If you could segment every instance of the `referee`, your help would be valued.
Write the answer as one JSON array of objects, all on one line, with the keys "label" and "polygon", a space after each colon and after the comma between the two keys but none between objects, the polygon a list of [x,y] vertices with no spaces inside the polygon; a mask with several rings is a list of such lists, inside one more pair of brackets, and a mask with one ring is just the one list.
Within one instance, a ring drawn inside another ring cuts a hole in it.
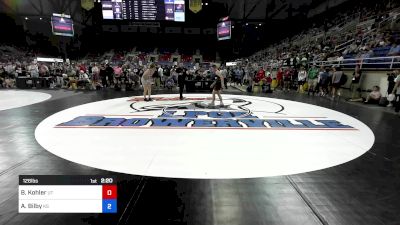
[{"label": "referee", "polygon": [[180,100],[183,100],[183,92],[185,84],[186,76],[186,72],[181,66],[176,69],[176,73],[178,74],[178,83],[180,96]]}]

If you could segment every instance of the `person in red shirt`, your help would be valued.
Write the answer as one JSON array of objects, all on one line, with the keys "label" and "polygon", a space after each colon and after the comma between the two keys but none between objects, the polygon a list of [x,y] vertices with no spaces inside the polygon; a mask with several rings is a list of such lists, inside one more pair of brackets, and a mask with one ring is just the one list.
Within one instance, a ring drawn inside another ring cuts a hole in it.
[{"label": "person in red shirt", "polygon": [[284,92],[285,90],[287,91],[291,90],[290,89],[291,82],[292,72],[291,68],[287,68],[284,73],[283,75],[284,77]]},{"label": "person in red shirt", "polygon": [[263,92],[266,93],[272,93],[271,89],[271,85],[272,81],[271,72],[267,72],[266,75],[266,76],[263,80]]},{"label": "person in red shirt", "polygon": [[279,68],[276,76],[277,82],[277,88],[283,89],[283,72],[282,68]]},{"label": "person in red shirt", "polygon": [[252,90],[254,90],[254,86],[256,85],[260,85],[260,82],[264,81],[265,77],[265,72],[263,68],[261,66],[260,68],[256,75],[254,79],[254,82],[252,84]]},{"label": "person in red shirt", "polygon": [[256,76],[256,81],[259,82],[263,80],[264,78],[265,80],[265,70],[261,67]]},{"label": "person in red shirt", "polygon": [[115,77],[120,77],[122,73],[122,69],[120,65],[117,65],[113,68]]},{"label": "person in red shirt", "polygon": [[122,72],[122,65],[120,64],[118,65],[117,65],[113,68],[115,81],[116,81],[117,88],[120,88],[121,84],[121,76],[123,75]]},{"label": "person in red shirt", "polygon": [[86,74],[86,66],[84,64],[80,64],[79,67],[79,71],[84,71]]},{"label": "person in red shirt", "polygon": [[267,72],[266,78],[264,79],[267,84],[271,84],[272,82],[272,78],[271,74],[273,74],[271,72]]}]

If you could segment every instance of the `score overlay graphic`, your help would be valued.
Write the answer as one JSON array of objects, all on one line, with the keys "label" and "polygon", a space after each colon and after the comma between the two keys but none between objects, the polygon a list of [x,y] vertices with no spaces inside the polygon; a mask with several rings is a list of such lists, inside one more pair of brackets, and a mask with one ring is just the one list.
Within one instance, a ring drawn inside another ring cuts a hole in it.
[{"label": "score overlay graphic", "polygon": [[29,175],[19,175],[18,208],[19,213],[117,213],[117,189],[116,178],[113,176],[85,176]]}]

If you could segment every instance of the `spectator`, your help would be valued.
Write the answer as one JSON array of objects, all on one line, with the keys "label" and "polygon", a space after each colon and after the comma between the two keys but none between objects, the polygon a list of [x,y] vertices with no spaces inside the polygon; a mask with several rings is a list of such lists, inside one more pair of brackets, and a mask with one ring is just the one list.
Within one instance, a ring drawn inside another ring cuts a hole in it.
[{"label": "spectator", "polygon": [[287,68],[285,72],[284,73],[284,91],[289,91],[291,83],[292,77],[292,73],[291,69]]},{"label": "spectator", "polygon": [[263,80],[264,82],[265,76],[265,72],[263,68],[261,67],[260,67],[252,83],[252,90],[254,90],[254,86],[256,85],[260,85],[261,87]]},{"label": "spectator", "polygon": [[6,73],[3,65],[0,65],[0,87],[5,87],[5,84],[4,84],[6,76]]},{"label": "spectator", "polygon": [[77,89],[77,80],[78,82],[77,77],[75,72],[76,71],[71,69],[71,73],[69,75],[67,81],[68,79],[68,85],[67,85],[69,89],[73,89],[73,90]]},{"label": "spectator", "polygon": [[242,70],[238,67],[234,70],[235,84],[239,85],[243,85],[243,84],[247,78],[247,73],[243,74],[243,70]]},{"label": "spectator", "polygon": [[351,97],[350,101],[358,101],[361,97],[361,90],[360,86],[361,84],[361,80],[362,72],[359,65],[356,65],[356,67],[353,73],[352,83],[351,84],[350,89],[352,94]]},{"label": "spectator", "polygon": [[308,72],[308,96],[310,93],[311,92],[314,96],[315,92],[318,82],[318,74],[319,72],[315,65],[312,65]]},{"label": "spectator", "polygon": [[42,63],[39,68],[39,73],[40,77],[43,77],[48,76],[49,69],[48,68],[44,63]]},{"label": "spectator", "polygon": [[400,117],[400,76],[399,71],[396,71],[397,76],[395,80],[395,85],[391,93],[395,95],[395,111]]},{"label": "spectator", "polygon": [[152,77],[154,81],[155,87],[156,89],[160,88],[161,82],[161,78],[158,73],[158,69],[156,66],[155,69],[152,75]]},{"label": "spectator", "polygon": [[91,70],[92,70],[92,87],[93,89],[97,89],[97,87],[101,87],[102,86],[101,83],[100,73],[100,69],[97,65],[97,63],[94,63],[94,64]]},{"label": "spectator", "polygon": [[17,64],[16,69],[16,77],[21,77],[22,75],[22,69],[23,71],[21,64]]},{"label": "spectator", "polygon": [[343,73],[340,67],[335,67],[333,68],[332,83],[331,85],[332,89],[332,101],[336,96],[337,94],[339,89],[341,86],[341,79],[343,75]]},{"label": "spectator", "polygon": [[163,85],[165,81],[164,72],[164,71],[161,65],[160,65],[157,71],[158,75],[158,76],[160,79],[161,85]]},{"label": "spectator", "polygon": [[283,72],[282,68],[279,68],[276,76],[277,82],[277,87],[275,88],[280,88],[282,91],[283,87]]},{"label": "spectator", "polygon": [[4,84],[5,88],[14,88],[15,86],[15,79],[9,76],[8,75],[5,79]]},{"label": "spectator", "polygon": [[32,63],[29,67],[29,72],[31,77],[34,78],[38,78],[39,76],[39,71],[38,67],[36,63],[32,62]]},{"label": "spectator", "polygon": [[324,96],[328,93],[329,79],[329,70],[330,69],[321,67],[321,72],[319,74],[319,83],[318,85],[320,89],[320,96]]},{"label": "spectator", "polygon": [[111,79],[115,81],[115,85],[114,87],[119,90],[121,89],[121,81],[123,73],[122,69],[122,65],[117,65],[113,67],[113,71],[114,79],[112,77]]},{"label": "spectator", "polygon": [[87,72],[86,65],[83,63],[82,63],[80,64],[79,64],[78,68],[79,66],[78,70],[79,68],[79,71],[83,71],[85,74]]},{"label": "spectator", "polygon": [[303,85],[305,84],[307,77],[307,73],[304,67],[302,66],[299,72],[298,73],[298,77],[297,75],[298,81],[298,92],[302,93],[304,91],[303,89]]},{"label": "spectator", "polygon": [[57,64],[55,65],[55,69],[56,83],[57,87],[62,87],[64,82],[63,79],[63,69],[62,64]]},{"label": "spectator", "polygon": [[397,43],[394,43],[390,49],[388,55],[389,56],[399,56],[400,54],[400,41],[397,41]]},{"label": "spectator", "polygon": [[301,59],[301,65],[305,67],[307,65],[308,61],[307,57],[308,56],[304,55],[303,56]]},{"label": "spectator", "polygon": [[114,85],[114,77],[113,79],[114,69],[109,65],[111,64],[107,64],[105,69],[105,73],[107,81],[106,85],[108,86],[106,87],[113,87]]},{"label": "spectator", "polygon": [[107,73],[105,65],[103,63],[100,65],[99,74],[102,84],[103,87],[107,87],[108,86],[107,83]]},{"label": "spectator", "polygon": [[222,76],[224,77],[224,85],[227,89],[228,87],[228,72],[226,68],[225,67],[221,67],[220,71]]},{"label": "spectator", "polygon": [[272,81],[272,77],[270,72],[267,72],[266,75],[265,79],[263,80],[263,84],[262,88],[264,93],[272,93],[271,87]]},{"label": "spectator", "polygon": [[378,86],[373,86],[373,89],[372,90],[368,95],[365,101],[364,102],[364,103],[369,104],[379,104],[380,99],[382,96],[380,92],[380,87]]},{"label": "spectator", "polygon": [[78,87],[81,87],[81,89],[85,89],[85,88],[90,82],[90,81],[89,77],[85,71],[81,70],[80,70],[78,79],[77,84]]}]

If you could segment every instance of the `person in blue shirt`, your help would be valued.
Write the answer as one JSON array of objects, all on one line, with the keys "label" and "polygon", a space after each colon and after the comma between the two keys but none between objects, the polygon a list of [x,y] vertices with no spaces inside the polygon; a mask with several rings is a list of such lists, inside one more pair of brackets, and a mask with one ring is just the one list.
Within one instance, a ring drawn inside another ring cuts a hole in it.
[{"label": "person in blue shirt", "polygon": [[400,41],[397,41],[397,43],[394,43],[389,51],[388,56],[399,56],[400,54]]},{"label": "person in blue shirt", "polygon": [[323,68],[320,73],[319,76],[319,82],[320,94],[321,96],[325,96],[328,92],[329,78],[329,69],[327,68]]}]

